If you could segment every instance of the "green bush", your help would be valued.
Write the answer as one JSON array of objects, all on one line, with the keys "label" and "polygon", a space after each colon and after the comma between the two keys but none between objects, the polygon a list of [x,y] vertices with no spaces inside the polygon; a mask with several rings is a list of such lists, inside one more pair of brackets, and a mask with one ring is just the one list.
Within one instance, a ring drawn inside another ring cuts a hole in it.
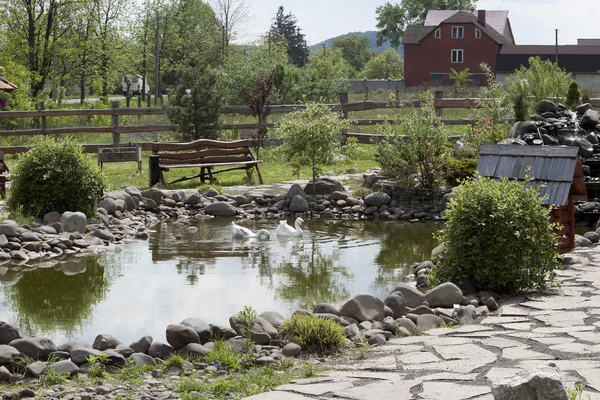
[{"label": "green bush", "polygon": [[566,101],[565,103],[567,107],[573,108],[580,104],[581,104],[581,92],[578,85],[577,81],[573,80],[572,80],[569,86],[568,90],[566,94]]},{"label": "green bush", "polygon": [[466,278],[471,279],[476,288],[501,293],[513,293],[521,290],[536,289],[542,290],[552,282],[555,276],[553,269],[557,264],[558,255],[557,251],[558,239],[552,230],[553,226],[548,222],[548,209],[543,206],[543,199],[536,190],[519,181],[505,179],[498,181],[488,178],[481,178],[466,181],[455,190],[457,197],[451,201],[447,210],[447,222],[445,228],[437,233],[438,240],[448,249],[438,260],[430,277],[432,283],[437,284],[448,281],[456,282]]},{"label": "green bush", "polygon": [[301,346],[303,350],[311,352],[330,353],[339,351],[345,345],[345,336],[343,328],[333,320],[317,317],[310,315],[292,315],[291,319],[286,320],[282,328],[282,332],[284,336]]},{"label": "green bush", "polygon": [[90,215],[95,212],[95,203],[102,194],[105,183],[102,173],[92,158],[84,154],[81,146],[69,140],[56,141],[52,139],[40,139],[40,143],[21,156],[19,163],[12,171],[12,184],[8,201],[9,207],[13,210],[18,210],[26,215],[41,216],[48,212],[80,211]]},{"label": "green bush", "polygon": [[474,158],[448,158],[444,167],[445,177],[446,183],[451,186],[457,186],[459,183],[459,181],[463,181],[471,177],[475,174],[478,163],[478,160]]}]

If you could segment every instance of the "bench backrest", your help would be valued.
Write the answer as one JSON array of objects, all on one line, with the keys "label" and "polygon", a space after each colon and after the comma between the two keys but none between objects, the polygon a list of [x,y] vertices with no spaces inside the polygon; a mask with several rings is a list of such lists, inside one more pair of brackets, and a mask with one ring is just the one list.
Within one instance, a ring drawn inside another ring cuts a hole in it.
[{"label": "bench backrest", "polygon": [[166,143],[153,145],[153,153],[159,156],[161,165],[192,164],[229,163],[252,161],[256,160],[250,149],[255,143],[251,140],[242,140],[226,142],[206,139],[202,139],[187,143]]}]

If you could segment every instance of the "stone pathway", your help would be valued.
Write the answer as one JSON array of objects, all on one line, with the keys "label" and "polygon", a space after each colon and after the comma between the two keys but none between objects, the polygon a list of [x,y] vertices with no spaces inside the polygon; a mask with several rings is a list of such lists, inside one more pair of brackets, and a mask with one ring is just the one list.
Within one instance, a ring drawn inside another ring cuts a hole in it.
[{"label": "stone pathway", "polygon": [[524,369],[529,369],[552,361],[560,368],[567,387],[572,388],[578,383],[587,385],[582,399],[600,400],[600,245],[593,248],[578,249],[565,257],[564,268],[556,272],[563,285],[544,294],[532,294],[506,300],[495,315],[481,318],[476,325],[468,325],[457,328],[442,328],[426,331],[423,335],[391,339],[386,345],[372,349],[366,359],[341,362],[328,366],[328,371],[318,378],[297,380],[274,391],[246,398],[253,400],[301,400],[331,398],[365,400],[380,400],[391,396],[397,400],[436,399],[453,400],[467,399],[480,400],[492,400],[491,384]]}]

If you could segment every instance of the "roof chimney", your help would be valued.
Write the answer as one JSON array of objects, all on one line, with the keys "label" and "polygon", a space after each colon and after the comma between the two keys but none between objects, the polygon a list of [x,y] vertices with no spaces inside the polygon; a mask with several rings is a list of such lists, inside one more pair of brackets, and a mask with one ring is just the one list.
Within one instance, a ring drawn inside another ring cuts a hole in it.
[{"label": "roof chimney", "polygon": [[486,10],[478,10],[478,19],[479,23],[481,23],[484,27],[486,24]]}]

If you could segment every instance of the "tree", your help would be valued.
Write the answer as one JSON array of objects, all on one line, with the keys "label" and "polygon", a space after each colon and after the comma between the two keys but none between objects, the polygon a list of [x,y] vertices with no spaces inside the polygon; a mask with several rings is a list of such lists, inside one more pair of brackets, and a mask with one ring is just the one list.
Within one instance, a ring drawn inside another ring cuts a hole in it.
[{"label": "tree", "polygon": [[321,173],[321,166],[333,163],[335,156],[339,154],[341,147],[341,132],[348,129],[350,125],[349,121],[341,119],[339,115],[331,111],[325,104],[308,103],[306,110],[298,111],[287,115],[276,131],[279,136],[285,139],[284,152],[288,157],[287,161],[292,167],[296,175],[304,166],[310,166],[312,174],[312,181],[315,182]]},{"label": "tree", "polygon": [[377,45],[380,46],[388,39],[394,49],[398,47],[407,26],[412,25],[423,25],[426,15],[429,10],[468,10],[475,9],[478,0],[401,0],[401,4],[392,4],[388,2],[382,6],[376,7],[377,33]]},{"label": "tree", "polygon": [[190,141],[202,138],[214,139],[218,137],[220,97],[216,89],[216,74],[209,68],[200,65],[197,59],[188,60],[188,65],[183,69],[181,82],[171,103],[172,107],[167,108],[167,115],[172,122],[178,124],[184,141]]},{"label": "tree", "polygon": [[287,42],[287,53],[292,63],[301,67],[306,64],[309,54],[309,50],[303,35],[300,29],[297,25],[297,18],[291,13],[285,14],[283,6],[280,6],[274,19],[270,31],[270,35],[272,39],[275,36],[283,36]]},{"label": "tree", "polygon": [[248,18],[248,3],[244,0],[212,0],[211,4],[218,20],[222,28],[223,42],[222,44],[224,53],[229,46],[230,41],[235,38],[237,28]]},{"label": "tree", "polygon": [[458,90],[459,88],[467,85],[472,80],[471,77],[472,75],[468,67],[458,72],[453,68],[451,68],[451,72],[449,75],[450,80],[454,80],[455,90],[455,97],[458,97]]},{"label": "tree", "polygon": [[390,47],[383,52],[377,54],[368,61],[364,68],[359,74],[358,78],[377,79],[401,79],[403,76],[403,67],[404,69],[403,61],[399,54]]},{"label": "tree", "polygon": [[342,50],[342,54],[345,60],[357,71],[362,70],[373,54],[370,50],[370,41],[368,37],[360,36],[355,34],[351,34],[337,39],[332,43],[332,48],[338,48]]},{"label": "tree", "polygon": [[566,101],[565,104],[569,107],[573,108],[580,104],[581,102],[581,92],[578,85],[577,81],[573,80],[572,80],[569,86],[566,97]]},{"label": "tree", "polygon": [[255,137],[257,141],[256,151],[258,159],[258,151],[261,145],[264,145],[263,140],[267,133],[266,118],[270,114],[271,106],[271,98],[274,82],[275,70],[273,70],[266,75],[260,77],[257,82],[256,87],[246,89],[247,96],[250,100],[250,108],[253,116],[258,117],[259,123]]},{"label": "tree", "polygon": [[350,65],[344,58],[340,49],[329,49],[324,53],[319,51],[311,55],[310,60],[305,69],[305,76],[302,86],[304,95],[308,100],[315,101],[336,101],[338,98],[338,93],[345,90],[347,85],[347,80],[353,75],[353,69]]}]

